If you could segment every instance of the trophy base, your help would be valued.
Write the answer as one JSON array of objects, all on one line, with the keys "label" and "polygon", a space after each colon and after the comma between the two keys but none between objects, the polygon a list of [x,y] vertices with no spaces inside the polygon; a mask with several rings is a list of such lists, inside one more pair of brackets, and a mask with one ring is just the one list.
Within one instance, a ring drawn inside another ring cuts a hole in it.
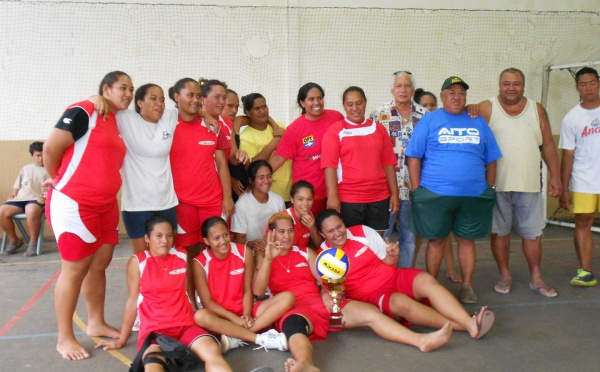
[{"label": "trophy base", "polygon": [[344,328],[344,324],[341,312],[340,314],[334,314],[330,316],[329,321],[329,327],[332,328]]}]

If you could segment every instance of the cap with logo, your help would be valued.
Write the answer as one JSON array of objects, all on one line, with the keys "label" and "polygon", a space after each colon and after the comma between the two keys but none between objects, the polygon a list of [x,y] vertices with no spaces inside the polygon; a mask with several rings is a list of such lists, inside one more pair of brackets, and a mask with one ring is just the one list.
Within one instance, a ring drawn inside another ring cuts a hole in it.
[{"label": "cap with logo", "polygon": [[458,84],[462,86],[466,89],[468,90],[469,89],[469,85],[463,80],[459,77],[455,76],[451,76],[445,80],[442,86],[442,91],[446,89],[451,85],[456,84]]}]

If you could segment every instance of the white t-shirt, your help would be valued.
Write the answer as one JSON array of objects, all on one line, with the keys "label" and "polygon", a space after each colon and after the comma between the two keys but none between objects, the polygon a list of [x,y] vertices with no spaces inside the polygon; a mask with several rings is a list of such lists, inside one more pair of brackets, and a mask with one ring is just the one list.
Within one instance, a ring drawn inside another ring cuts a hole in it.
[{"label": "white t-shirt", "polygon": [[253,240],[262,238],[265,234],[268,226],[268,220],[274,214],[285,210],[285,204],[281,196],[269,190],[268,201],[264,204],[258,202],[251,192],[242,194],[235,205],[235,212],[232,216],[231,231],[235,233],[239,233],[246,234],[247,240]]},{"label": "white t-shirt", "polygon": [[7,200],[12,202],[37,200],[41,198],[42,192],[42,183],[50,178],[44,167],[32,163],[23,167],[14,183],[13,188],[19,190],[15,198]]},{"label": "white t-shirt", "polygon": [[161,119],[156,123],[151,123],[144,120],[139,114],[132,110],[119,111],[116,116],[118,128],[127,150],[122,169],[123,183],[122,187],[121,210],[128,211],[158,211],[171,208],[179,204],[174,190],[169,155],[173,139],[173,135],[178,119],[178,110],[174,109],[165,109]]},{"label": "white t-shirt", "polygon": [[570,191],[583,193],[600,194],[600,107],[589,110],[582,108],[579,104],[572,108],[563,119],[559,143],[559,148],[569,150],[574,150],[574,157],[573,168],[569,186]]}]

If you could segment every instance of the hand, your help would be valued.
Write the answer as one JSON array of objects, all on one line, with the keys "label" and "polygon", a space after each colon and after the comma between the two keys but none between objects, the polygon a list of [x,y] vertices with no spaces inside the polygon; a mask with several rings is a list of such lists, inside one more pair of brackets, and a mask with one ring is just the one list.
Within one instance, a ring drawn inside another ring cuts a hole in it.
[{"label": "hand", "polygon": [[244,193],[244,187],[242,183],[238,180],[233,177],[231,177],[231,181],[232,189],[238,196]]},{"label": "hand", "polygon": [[265,259],[272,260],[280,255],[281,253],[280,243],[279,242],[274,240],[274,235],[272,231],[269,231],[267,234],[266,246],[264,250],[265,254]]},{"label": "hand", "polygon": [[97,113],[101,116],[103,116],[104,121],[107,119],[109,111],[109,107],[108,103],[104,98],[103,96],[99,95],[95,95],[91,97],[88,99],[94,102],[94,108]]},{"label": "hand", "polygon": [[564,190],[559,199],[559,203],[560,207],[564,209],[569,210],[572,208],[572,198],[569,190]]},{"label": "hand", "polygon": [[246,321],[243,316],[235,316],[235,317],[234,321],[231,321],[235,324],[244,328],[249,328],[245,325],[247,325]]},{"label": "hand", "polygon": [[398,197],[393,195],[390,197],[389,207],[389,211],[391,215],[395,215],[399,210],[400,205],[400,201]]},{"label": "hand", "polygon": [[333,300],[331,296],[328,291],[324,288],[322,288],[321,291],[322,300],[324,305],[328,310],[331,313],[333,309]]},{"label": "hand", "polygon": [[245,323],[244,327],[248,329],[252,328],[252,327],[254,324],[255,319],[253,317],[245,315],[241,316],[241,317],[245,322]]},{"label": "hand", "polygon": [[479,116],[481,111],[479,105],[477,104],[470,104],[465,106],[468,113],[471,118],[475,118]]},{"label": "hand", "polygon": [[559,197],[562,193],[562,185],[559,179],[557,178],[552,178],[549,180],[548,187],[549,192],[554,198]]},{"label": "hand", "polygon": [[341,208],[341,204],[338,196],[329,196],[327,200],[327,209],[333,209],[339,212],[340,212]]},{"label": "hand", "polygon": [[243,150],[237,150],[234,156],[239,162],[240,164],[244,164],[252,162],[252,158],[248,156],[248,154]]},{"label": "hand", "polygon": [[213,117],[209,114],[205,112],[203,118],[205,123],[208,130],[216,134],[217,134],[220,128],[220,124],[218,120]]},{"label": "hand", "polygon": [[277,127],[273,129],[273,137],[276,138],[281,138],[284,132],[284,129],[281,127],[277,126]]},{"label": "hand", "polygon": [[115,340],[102,340],[98,343],[97,343],[95,347],[96,349],[101,348],[104,350],[109,350],[118,349],[122,348],[125,344],[127,342],[123,342],[119,339]]},{"label": "hand", "polygon": [[301,220],[300,218],[301,223],[309,229],[312,230],[314,227],[316,230],[316,223],[314,217],[310,211],[309,213],[302,215]]},{"label": "hand", "polygon": [[267,243],[265,239],[261,238],[262,239],[257,239],[253,241],[253,247],[252,247],[254,251],[260,251],[264,252],[267,246]]},{"label": "hand", "polygon": [[232,198],[230,197],[226,197],[224,198],[223,199],[222,206],[222,210],[225,216],[226,216],[226,221],[235,211],[235,205]]},{"label": "hand", "polygon": [[53,179],[49,178],[43,182],[42,183],[41,187],[42,193],[42,198],[46,199],[48,191],[48,189],[52,186],[53,182]]},{"label": "hand", "polygon": [[389,238],[386,238],[386,250],[387,256],[392,257],[397,257],[399,254],[399,244],[398,242],[392,243],[389,242]]}]

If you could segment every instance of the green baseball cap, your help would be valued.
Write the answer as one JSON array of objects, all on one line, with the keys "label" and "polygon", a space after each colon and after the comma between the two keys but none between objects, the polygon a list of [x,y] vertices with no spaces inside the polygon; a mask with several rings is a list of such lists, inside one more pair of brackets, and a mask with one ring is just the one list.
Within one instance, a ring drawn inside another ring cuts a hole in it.
[{"label": "green baseball cap", "polygon": [[451,85],[456,84],[458,84],[462,86],[466,89],[468,90],[469,89],[469,85],[463,80],[459,77],[455,76],[451,76],[445,80],[442,86],[442,91],[446,89]]}]

